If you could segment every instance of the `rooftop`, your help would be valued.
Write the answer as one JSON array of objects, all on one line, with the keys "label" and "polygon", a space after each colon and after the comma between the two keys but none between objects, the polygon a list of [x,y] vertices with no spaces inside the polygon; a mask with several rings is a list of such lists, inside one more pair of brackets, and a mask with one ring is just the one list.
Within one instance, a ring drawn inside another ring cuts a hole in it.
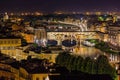
[{"label": "rooftop", "polygon": [[47,67],[47,60],[44,59],[44,60],[37,59],[33,58],[35,59],[25,60],[21,61],[21,67],[23,67],[27,72],[32,73],[48,73],[49,71]]}]

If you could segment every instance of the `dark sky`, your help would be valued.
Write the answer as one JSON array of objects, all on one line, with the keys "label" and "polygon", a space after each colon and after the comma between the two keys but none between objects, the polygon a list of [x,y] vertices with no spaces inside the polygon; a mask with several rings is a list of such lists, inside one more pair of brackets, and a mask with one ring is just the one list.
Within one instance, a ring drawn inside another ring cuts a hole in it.
[{"label": "dark sky", "polygon": [[0,0],[0,12],[4,12],[6,11],[10,12],[15,11],[13,12],[24,11],[38,11],[47,12],[62,11],[69,11],[69,12],[73,11],[77,12],[86,11],[119,11],[120,7],[120,0]]}]

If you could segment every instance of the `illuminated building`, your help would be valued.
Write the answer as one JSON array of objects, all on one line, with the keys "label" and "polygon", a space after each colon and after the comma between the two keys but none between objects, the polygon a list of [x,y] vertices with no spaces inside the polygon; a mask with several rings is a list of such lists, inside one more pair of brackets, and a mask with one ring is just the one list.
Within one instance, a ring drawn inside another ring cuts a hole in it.
[{"label": "illuminated building", "polygon": [[6,11],[5,14],[3,17],[3,21],[5,21],[9,19],[9,17]]},{"label": "illuminated building", "polygon": [[43,13],[37,12],[35,12],[34,15],[38,16],[43,15]]},{"label": "illuminated building", "polygon": [[[0,77],[6,78],[4,79],[7,80],[45,80],[45,78],[49,75],[61,75],[57,73],[52,73],[42,70],[43,69],[47,70],[45,68],[41,68],[41,65],[39,70],[37,66],[36,70],[34,66],[35,65],[39,66],[37,65],[39,64],[31,63],[34,64],[30,66],[26,68],[24,68],[28,65],[30,65],[30,63],[25,65],[24,66],[24,67],[19,66],[17,67],[16,67],[11,64],[12,65],[5,63],[0,63]],[[35,70],[37,71],[34,71]]]},{"label": "illuminated building", "polygon": [[43,28],[37,28],[39,29],[34,29],[34,42],[38,44],[40,47],[40,45],[45,46],[46,44],[46,37],[47,39],[46,30]]},{"label": "illuminated building", "polygon": [[90,12],[87,12],[84,14],[89,15],[90,15]]},{"label": "illuminated building", "polygon": [[99,37],[99,40],[102,41],[107,42],[108,40],[108,34],[106,33],[100,32],[98,31],[97,33]]},{"label": "illuminated building", "polygon": [[109,42],[111,47],[115,49],[119,50],[120,46],[120,27],[118,26],[109,26],[108,29],[108,42]]},{"label": "illuminated building", "polygon": [[23,79],[28,80],[28,79],[33,80],[44,80],[44,77],[45,79],[48,75],[48,73],[30,73],[27,71],[25,71],[27,70],[21,67],[20,68],[20,75],[21,75]]},{"label": "illuminated building", "polygon": [[21,77],[19,77],[19,70],[18,69],[11,66],[11,65],[0,63],[0,77],[5,77],[5,80],[20,80]]},{"label": "illuminated building", "polygon": [[65,17],[64,22],[70,23],[73,23],[73,19],[69,17],[67,18],[66,19]]},{"label": "illuminated building", "polygon": [[96,12],[96,15],[101,15],[101,12]]},{"label": "illuminated building", "polygon": [[24,28],[22,27],[24,26],[16,25],[18,24],[13,24],[11,27],[13,31],[18,31]]},{"label": "illuminated building", "polygon": [[0,47],[1,53],[7,54],[10,55],[16,55],[16,53],[15,48],[19,46],[21,46],[21,39],[6,39],[2,38],[4,39],[0,39]]},{"label": "illuminated building", "polygon": [[106,31],[106,27],[105,27],[101,25],[95,27],[95,31],[99,31],[105,33]]},{"label": "illuminated building", "polygon": [[113,15],[113,22],[114,24],[117,20],[118,22],[119,17],[115,15]]},{"label": "illuminated building", "polygon": [[29,56],[30,54],[32,58],[45,59],[49,60],[51,62],[55,63],[56,59],[57,55],[58,57],[59,52],[62,52],[62,50],[60,51],[56,52],[58,51],[52,51],[52,53],[48,53],[36,54],[35,52],[29,51]]},{"label": "illuminated building", "polygon": [[28,43],[34,43],[34,34],[30,33],[31,34],[25,33],[21,33],[23,37],[27,42]]},{"label": "illuminated building", "polygon": [[48,67],[53,65],[48,61],[45,59],[44,60],[38,59],[32,59],[32,62],[29,62],[27,59],[24,63],[23,61],[23,65],[19,67],[19,69],[20,73],[19,71],[20,76],[26,80],[45,80],[45,79],[49,74],[52,75],[57,75],[60,73],[52,73],[50,72],[54,69],[55,71],[55,68],[48,68]]}]

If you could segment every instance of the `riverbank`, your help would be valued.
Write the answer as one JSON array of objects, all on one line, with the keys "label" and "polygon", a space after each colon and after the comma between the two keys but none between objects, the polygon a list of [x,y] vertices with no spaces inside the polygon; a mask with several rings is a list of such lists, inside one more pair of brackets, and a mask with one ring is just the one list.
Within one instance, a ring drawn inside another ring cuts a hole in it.
[{"label": "riverbank", "polygon": [[113,54],[119,54],[119,51],[111,49],[111,47],[107,44],[109,43],[97,40],[86,40],[88,41],[95,44],[95,48],[99,49],[104,52],[106,53]]}]

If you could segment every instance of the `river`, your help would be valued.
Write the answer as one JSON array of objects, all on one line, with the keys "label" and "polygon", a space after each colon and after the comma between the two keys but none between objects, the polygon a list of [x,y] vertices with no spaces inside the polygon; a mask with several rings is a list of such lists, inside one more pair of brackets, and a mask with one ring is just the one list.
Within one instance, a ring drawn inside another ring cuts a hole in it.
[{"label": "river", "polygon": [[67,47],[63,47],[63,49],[68,50],[72,53],[71,54],[76,55],[80,56],[79,55],[83,57],[84,58],[89,57],[93,59],[98,59],[96,58],[100,55],[106,55],[108,57],[109,61],[114,62],[118,62],[119,58],[119,55],[106,53],[101,51],[102,50],[97,49],[94,47],[88,47],[81,44],[82,45],[71,47],[67,48],[69,47],[65,48]]}]

